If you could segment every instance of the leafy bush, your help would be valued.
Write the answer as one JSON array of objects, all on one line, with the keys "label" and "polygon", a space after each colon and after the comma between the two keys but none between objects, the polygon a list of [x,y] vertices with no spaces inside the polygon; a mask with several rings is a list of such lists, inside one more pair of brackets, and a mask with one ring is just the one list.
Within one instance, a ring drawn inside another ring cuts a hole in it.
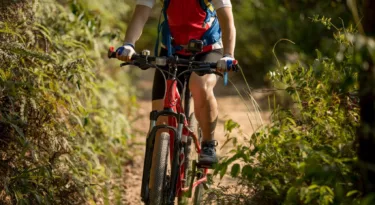
[{"label": "leafy bush", "polygon": [[[122,187],[121,183],[122,165],[127,156],[126,141],[131,135],[130,123],[127,118],[133,112],[134,97],[125,73],[106,72],[100,67],[106,64],[101,58],[113,36],[101,29],[99,16],[91,13],[82,5],[76,3],[52,1],[48,3],[42,2],[34,1],[18,1],[7,8],[6,13],[2,13],[0,25],[0,168],[0,204],[81,204],[88,201],[99,203],[121,200]],[[115,81],[110,75],[120,76],[122,81]]]},{"label": "leafy bush", "polygon": [[[359,204],[360,192],[358,188],[359,176],[355,165],[357,160],[354,145],[356,130],[359,124],[359,112],[358,99],[356,95],[357,85],[357,75],[359,70],[355,58],[355,47],[353,41],[348,38],[355,31],[351,28],[337,29],[334,34],[337,51],[334,56],[325,57],[317,50],[317,57],[312,65],[305,65],[300,62],[292,64],[288,64],[284,67],[280,66],[268,75],[277,89],[285,90],[294,100],[294,106],[289,109],[281,108],[275,105],[271,118],[271,123],[253,134],[246,144],[233,143],[235,147],[232,151],[233,155],[224,158],[216,170],[216,174],[224,175],[229,168],[232,176],[240,179],[239,184],[244,188],[244,192],[233,194],[222,192],[216,193],[220,200],[228,201],[232,203],[259,204]],[[328,26],[332,26],[329,19],[315,17],[313,21],[319,21]],[[233,124],[230,128],[236,128]],[[227,129],[228,133],[233,129]]]},{"label": "leafy bush", "polygon": [[277,1],[279,0],[250,0],[246,1],[232,0],[233,5],[235,21],[237,28],[237,34],[236,57],[244,67],[244,71],[248,80],[252,82],[252,86],[264,86],[263,81],[269,80],[263,77],[274,67],[275,62],[271,51],[275,42],[283,38],[290,39],[296,44],[280,44],[277,48],[280,60],[284,62],[288,61],[292,62],[299,58],[310,63],[313,59],[314,49],[317,48],[325,55],[332,55],[333,50],[331,48],[335,43],[331,37],[331,33],[323,25],[310,23],[310,17],[316,14],[324,15],[333,19],[334,24],[341,25],[342,21],[349,22],[351,15],[346,5],[346,1],[332,0],[323,1],[305,0],[301,1],[289,0]]}]

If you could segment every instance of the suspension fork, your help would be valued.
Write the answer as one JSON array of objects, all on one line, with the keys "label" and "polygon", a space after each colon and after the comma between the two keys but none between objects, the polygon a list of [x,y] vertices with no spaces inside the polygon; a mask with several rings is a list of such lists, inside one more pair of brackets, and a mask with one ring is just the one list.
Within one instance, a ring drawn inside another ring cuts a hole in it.
[{"label": "suspension fork", "polygon": [[146,203],[148,201],[149,193],[149,189],[148,185],[149,185],[150,172],[152,160],[153,146],[151,145],[155,142],[153,142],[152,130],[156,125],[157,111],[155,110],[151,112],[150,113],[150,119],[149,117],[150,123],[149,132],[148,132],[146,140],[146,145],[144,161],[143,172],[142,178],[141,193],[141,197],[142,201]]},{"label": "suspension fork", "polygon": [[158,117],[163,116],[173,116],[173,118],[178,119],[184,118],[183,114],[176,113],[172,111],[168,110],[159,111],[159,112],[155,110],[150,113],[150,128],[146,141],[146,147],[144,163],[142,182],[141,191],[141,197],[143,202],[147,202],[148,201],[149,193],[149,186],[148,188],[149,183],[150,173],[152,161],[152,157],[153,153],[156,134],[159,129],[167,129],[175,136],[179,136],[178,132],[179,133],[181,132],[179,127],[167,125],[156,125],[156,121]]}]

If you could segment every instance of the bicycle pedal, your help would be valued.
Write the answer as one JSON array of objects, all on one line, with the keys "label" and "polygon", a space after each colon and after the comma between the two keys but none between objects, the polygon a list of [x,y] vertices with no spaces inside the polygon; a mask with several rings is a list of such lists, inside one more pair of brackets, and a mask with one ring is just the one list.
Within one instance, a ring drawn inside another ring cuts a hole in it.
[{"label": "bicycle pedal", "polygon": [[197,162],[196,166],[198,167],[196,168],[201,168],[214,169],[214,165],[202,164],[198,162]]}]

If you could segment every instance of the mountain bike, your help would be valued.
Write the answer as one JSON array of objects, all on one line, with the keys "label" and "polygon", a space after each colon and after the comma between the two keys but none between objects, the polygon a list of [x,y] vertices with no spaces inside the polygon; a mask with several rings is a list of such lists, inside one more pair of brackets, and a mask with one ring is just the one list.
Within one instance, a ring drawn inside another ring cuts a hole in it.
[{"label": "mountain bike", "polygon": [[[191,94],[188,88],[187,84],[189,73],[196,72],[201,75],[208,74],[216,74],[224,77],[224,83],[227,83],[227,72],[221,73],[216,70],[216,63],[194,61],[195,55],[203,50],[203,44],[201,41],[194,40],[189,42],[188,49],[193,55],[188,59],[177,58],[179,56],[161,57],[150,56],[150,51],[145,50],[138,54],[133,55],[130,62],[122,63],[121,66],[130,65],[134,65],[143,69],[156,68],[163,74],[166,83],[166,87],[164,103],[164,110],[160,111],[151,111],[150,116],[150,125],[147,138],[141,189],[141,197],[144,204],[157,205],[165,204],[170,205],[174,204],[176,197],[179,204],[183,203],[185,199],[193,198],[193,204],[201,204],[202,195],[205,188],[207,190],[208,168],[198,163],[197,159],[190,159],[195,154],[197,157],[201,150],[201,143],[202,135],[198,124],[193,114],[189,115],[190,111],[190,102]],[[168,116],[168,124],[160,125],[156,125],[157,119],[162,116]],[[239,68],[237,61],[233,61],[228,71],[237,71]],[[112,46],[108,52],[108,58],[116,58],[116,54]],[[177,88],[177,82],[184,88],[181,96]],[[169,130],[157,136],[158,129]],[[185,82],[180,82],[179,77],[185,75]],[[178,74],[178,69],[185,69]],[[191,150],[193,142],[195,149]]]}]

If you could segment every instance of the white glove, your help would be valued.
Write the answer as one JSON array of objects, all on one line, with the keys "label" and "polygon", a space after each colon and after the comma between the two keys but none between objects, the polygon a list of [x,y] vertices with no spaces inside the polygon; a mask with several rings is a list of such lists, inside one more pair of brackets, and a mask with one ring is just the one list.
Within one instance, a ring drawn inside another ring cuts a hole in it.
[{"label": "white glove", "polygon": [[136,53],[133,46],[125,44],[124,46],[120,47],[116,50],[117,57],[119,60],[126,61],[130,61],[132,56],[132,55]]},{"label": "white glove", "polygon": [[227,72],[232,70],[232,67],[234,63],[238,63],[237,62],[233,57],[228,57],[228,56],[226,57],[222,57],[217,63],[217,70],[220,72]]}]

